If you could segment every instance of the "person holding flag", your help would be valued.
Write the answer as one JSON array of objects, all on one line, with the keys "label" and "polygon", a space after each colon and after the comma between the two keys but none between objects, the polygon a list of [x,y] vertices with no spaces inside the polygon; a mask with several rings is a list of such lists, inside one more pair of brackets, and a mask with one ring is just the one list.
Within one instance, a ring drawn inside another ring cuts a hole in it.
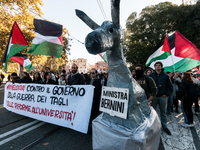
[{"label": "person holding flag", "polygon": [[3,70],[6,72],[7,72],[7,63],[9,59],[11,59],[19,63],[20,64],[28,71],[32,69],[33,69],[32,63],[30,61],[27,56],[22,54],[18,52],[20,52],[29,46],[24,36],[21,31],[16,22],[15,21],[11,31],[7,45],[2,58],[1,60],[4,64],[5,62]]}]

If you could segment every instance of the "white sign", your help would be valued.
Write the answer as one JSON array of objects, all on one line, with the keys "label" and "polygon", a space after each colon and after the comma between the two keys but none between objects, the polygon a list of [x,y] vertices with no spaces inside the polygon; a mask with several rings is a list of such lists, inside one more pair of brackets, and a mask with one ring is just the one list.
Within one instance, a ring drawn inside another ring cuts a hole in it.
[{"label": "white sign", "polygon": [[100,106],[99,110],[106,113],[110,114],[112,116],[116,116],[125,119],[127,119],[128,104],[129,98],[129,89],[122,88],[108,87],[103,86],[102,89],[101,97]]},{"label": "white sign", "polygon": [[94,86],[88,85],[80,85],[66,86],[35,84],[16,84],[8,83],[5,85],[4,102],[4,107],[9,110],[15,113],[33,118],[39,120],[58,125],[70,128],[83,133],[87,133],[88,127],[91,111],[94,90]]}]

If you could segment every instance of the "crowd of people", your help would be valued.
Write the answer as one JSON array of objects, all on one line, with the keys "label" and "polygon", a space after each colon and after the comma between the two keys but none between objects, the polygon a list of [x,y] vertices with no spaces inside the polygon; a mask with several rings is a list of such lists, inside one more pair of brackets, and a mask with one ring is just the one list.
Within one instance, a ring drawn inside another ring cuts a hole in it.
[{"label": "crowd of people", "polygon": [[[54,76],[54,73],[52,73],[49,67],[46,67],[44,73],[36,72],[31,78],[29,74],[30,73],[24,72],[22,73],[22,77],[20,78],[14,71],[8,78],[8,82],[17,83],[31,83],[42,84],[46,84],[65,85],[79,85],[90,84],[90,82],[89,82],[92,78],[92,76],[95,76],[91,72],[83,74],[78,72],[78,67],[75,63],[71,68],[71,72],[68,72],[67,74],[66,70],[62,70],[62,72],[60,73],[56,73]],[[105,86],[107,81],[107,73],[103,73],[99,74],[95,68],[92,68],[91,71],[95,69],[97,73],[96,75],[100,80],[101,85]]]},{"label": "crowd of people", "polygon": [[194,84],[196,88],[200,86],[200,81],[197,75],[193,75],[192,71],[187,71],[183,73],[175,72],[176,73],[169,72],[165,73],[163,68],[163,64],[160,62],[156,62],[154,66],[155,70],[150,69],[144,70],[144,67],[141,65],[136,65],[136,67],[131,70],[133,77],[144,90],[146,94],[149,105],[150,105],[156,110],[157,105],[159,106],[160,110],[160,114],[162,127],[165,132],[169,135],[171,135],[170,131],[167,127],[167,116],[170,116],[173,111],[174,113],[174,107],[175,109],[175,113],[179,113],[179,109],[178,108],[179,104],[179,100],[181,103],[181,109],[183,113],[185,121],[182,125],[184,127],[192,127],[194,126],[193,121],[193,113],[192,108],[193,102],[195,105],[195,109],[194,111],[196,115],[199,115],[199,111],[198,96],[191,94],[190,90],[193,86]]},{"label": "crowd of people", "polygon": [[[194,84],[200,87],[200,81],[197,77],[193,75],[192,71],[188,71],[183,73],[175,72],[176,73],[169,72],[165,73],[161,62],[156,62],[154,66],[156,70],[148,69],[144,70],[144,66],[140,64],[136,65],[131,71],[133,77],[142,88],[143,88],[147,98],[148,103],[156,110],[157,104],[160,109],[160,114],[163,131],[170,135],[172,135],[170,131],[167,127],[167,116],[171,115],[175,107],[175,113],[179,113],[179,100],[181,103],[181,109],[184,115],[185,121],[181,126],[188,127],[193,127],[193,115],[192,106],[195,102],[195,114],[198,115],[199,111],[198,96],[191,95],[189,92],[190,84]],[[78,66],[74,63],[71,68],[71,72],[66,73],[66,70],[62,70],[62,73],[58,73],[57,72],[55,76],[51,71],[49,67],[45,67],[45,71],[42,75],[37,71],[33,76],[33,80],[27,72],[23,72],[21,79],[16,73],[12,73],[10,77],[12,83],[30,83],[43,84],[66,85],[91,85],[95,86],[94,93],[91,115],[89,124],[88,133],[91,134],[92,132],[92,120],[96,118],[100,114],[99,110],[99,106],[102,86],[106,86],[108,74],[104,73],[99,74],[95,68],[92,68],[88,75],[87,73],[83,74],[78,72]]]},{"label": "crowd of people", "polygon": [[99,108],[101,93],[102,86],[105,86],[107,82],[107,73],[98,73],[96,69],[94,68],[91,69],[89,73],[90,74],[86,73],[85,74],[81,73],[78,72],[78,66],[75,64],[73,64],[71,68],[71,72],[68,72],[67,74],[66,70],[62,70],[62,73],[56,73],[56,75],[54,75],[51,71],[49,67],[47,67],[46,66],[45,71],[42,75],[38,72],[36,72],[33,76],[33,80],[26,71],[22,73],[22,78],[19,77],[15,72],[11,74],[10,78],[12,83],[29,83],[42,84],[61,85],[92,85],[95,87],[94,91],[93,102],[92,106],[91,115],[89,123],[88,134],[92,135],[92,120],[94,119],[100,114],[99,109]]}]

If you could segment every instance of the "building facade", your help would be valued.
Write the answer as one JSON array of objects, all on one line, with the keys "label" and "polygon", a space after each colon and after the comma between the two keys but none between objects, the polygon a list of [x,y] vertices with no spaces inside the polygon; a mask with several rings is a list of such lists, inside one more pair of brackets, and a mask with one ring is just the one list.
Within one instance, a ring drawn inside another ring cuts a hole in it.
[{"label": "building facade", "polygon": [[90,69],[90,65],[91,64],[87,63],[87,59],[81,58],[77,58],[79,59],[75,59],[71,62],[74,62],[71,64],[75,64],[79,67],[78,68],[79,73],[88,73]]},{"label": "building facade", "polygon": [[106,62],[102,61],[97,61],[99,62],[95,63],[95,68],[97,69],[99,73],[107,73],[108,71],[108,64]]}]

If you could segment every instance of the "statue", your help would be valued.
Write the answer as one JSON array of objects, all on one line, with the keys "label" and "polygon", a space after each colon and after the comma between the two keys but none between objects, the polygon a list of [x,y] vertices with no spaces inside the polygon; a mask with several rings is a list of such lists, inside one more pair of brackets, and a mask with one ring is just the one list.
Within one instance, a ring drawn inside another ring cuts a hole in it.
[{"label": "statue", "polygon": [[127,119],[123,119],[118,117],[110,116],[109,114],[103,113],[93,121],[93,149],[147,149],[152,148],[158,149],[160,137],[160,130],[161,126],[160,121],[154,109],[149,107],[145,93],[143,89],[137,83],[132,77],[131,73],[126,65],[122,51],[123,31],[120,26],[119,15],[119,6],[120,0],[111,0],[111,9],[112,21],[106,21],[100,26],[97,24],[83,12],[79,10],[76,10],[76,15],[84,22],[94,31],[88,34],[85,40],[85,45],[88,52],[92,54],[96,54],[101,53],[106,51],[108,66],[109,73],[107,83],[108,87],[129,88],[129,101]]}]

